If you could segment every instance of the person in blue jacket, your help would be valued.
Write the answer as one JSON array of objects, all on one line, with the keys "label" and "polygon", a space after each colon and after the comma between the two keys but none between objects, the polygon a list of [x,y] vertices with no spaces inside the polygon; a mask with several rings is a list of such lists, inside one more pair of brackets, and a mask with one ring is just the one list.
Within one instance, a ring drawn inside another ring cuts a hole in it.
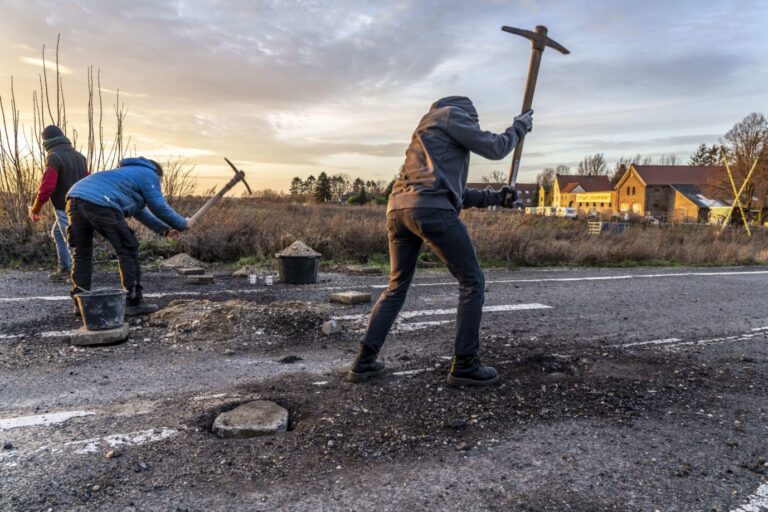
[{"label": "person in blue jacket", "polygon": [[116,169],[94,173],[74,184],[67,194],[66,211],[69,219],[68,240],[73,256],[72,279],[73,283],[72,296],[91,289],[93,245],[94,232],[101,234],[113,247],[118,257],[121,281],[127,294],[125,315],[132,316],[151,313],[160,309],[155,305],[147,304],[143,298],[139,257],[139,243],[133,231],[126,222],[126,218],[133,217],[160,236],[178,237],[178,233],[192,227],[192,220],[182,216],[171,208],[161,191],[161,178],[164,171],[158,162],[141,157],[123,159]]}]

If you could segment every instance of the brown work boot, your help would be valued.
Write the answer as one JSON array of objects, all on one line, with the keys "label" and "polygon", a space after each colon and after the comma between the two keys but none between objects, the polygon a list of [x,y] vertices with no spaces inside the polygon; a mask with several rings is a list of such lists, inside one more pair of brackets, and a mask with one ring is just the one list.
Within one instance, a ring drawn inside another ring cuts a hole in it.
[{"label": "brown work boot", "polygon": [[130,289],[126,301],[125,316],[136,316],[145,315],[157,312],[161,308],[154,304],[149,304],[144,301],[142,288],[139,284]]}]

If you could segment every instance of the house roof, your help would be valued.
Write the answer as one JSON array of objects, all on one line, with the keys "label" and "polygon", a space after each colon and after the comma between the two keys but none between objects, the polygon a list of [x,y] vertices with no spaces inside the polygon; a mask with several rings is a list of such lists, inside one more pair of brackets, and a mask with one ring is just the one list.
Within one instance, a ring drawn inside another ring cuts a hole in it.
[{"label": "house roof", "polygon": [[558,182],[561,193],[567,193],[566,188],[571,184],[575,184],[568,190],[572,190],[579,186],[586,192],[596,192],[611,191],[615,189],[607,176],[592,176],[570,175],[563,175],[557,174],[556,179]]},{"label": "house roof", "polygon": [[688,184],[673,184],[675,185],[670,185],[672,189],[676,190],[685,196],[700,208],[726,207],[730,206],[723,201],[705,196],[702,192],[702,187]]},{"label": "house roof", "polygon": [[724,167],[720,166],[673,166],[651,165],[634,165],[632,166],[643,181],[648,185],[669,185],[676,184],[697,185],[712,184],[717,182],[724,172]]}]

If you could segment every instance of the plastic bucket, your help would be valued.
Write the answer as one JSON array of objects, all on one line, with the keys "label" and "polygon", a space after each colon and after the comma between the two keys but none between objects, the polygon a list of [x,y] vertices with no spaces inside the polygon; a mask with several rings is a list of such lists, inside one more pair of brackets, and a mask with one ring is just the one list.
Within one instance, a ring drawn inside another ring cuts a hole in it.
[{"label": "plastic bucket", "polygon": [[85,328],[92,331],[114,329],[122,326],[124,321],[125,308],[126,302],[126,292],[121,289],[101,289],[85,292],[75,295],[82,317]]},{"label": "plastic bucket", "polygon": [[319,256],[279,256],[279,277],[281,282],[295,284],[312,284],[317,282],[319,263]]}]

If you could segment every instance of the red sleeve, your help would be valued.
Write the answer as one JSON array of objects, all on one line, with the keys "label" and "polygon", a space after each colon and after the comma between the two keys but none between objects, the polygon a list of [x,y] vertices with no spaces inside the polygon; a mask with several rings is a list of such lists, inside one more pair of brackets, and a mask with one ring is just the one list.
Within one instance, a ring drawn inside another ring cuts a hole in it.
[{"label": "red sleeve", "polygon": [[43,206],[50,198],[56,187],[58,179],[58,172],[55,167],[49,164],[43,176],[35,202],[32,208],[32,213],[39,214]]}]

